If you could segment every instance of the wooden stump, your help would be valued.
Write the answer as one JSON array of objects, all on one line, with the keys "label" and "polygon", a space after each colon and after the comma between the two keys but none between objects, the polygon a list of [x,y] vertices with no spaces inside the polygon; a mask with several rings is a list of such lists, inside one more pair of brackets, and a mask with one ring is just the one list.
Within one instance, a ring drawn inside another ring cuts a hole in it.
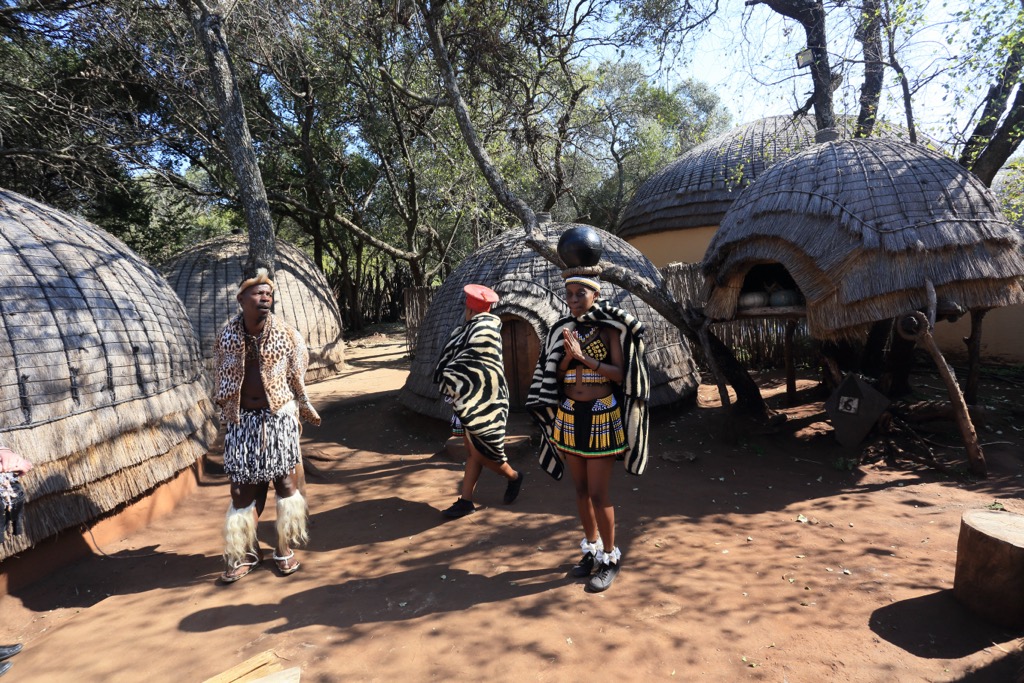
[{"label": "wooden stump", "polygon": [[987,620],[1008,628],[1024,627],[1024,515],[992,510],[969,510],[962,515],[958,544],[953,594],[961,603]]}]

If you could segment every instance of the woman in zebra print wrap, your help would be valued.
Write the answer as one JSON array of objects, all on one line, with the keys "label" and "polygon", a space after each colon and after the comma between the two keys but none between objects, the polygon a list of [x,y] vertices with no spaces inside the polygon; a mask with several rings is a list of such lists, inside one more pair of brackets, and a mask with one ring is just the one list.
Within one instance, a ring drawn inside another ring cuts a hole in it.
[{"label": "woman in zebra print wrap", "polygon": [[467,452],[466,468],[459,499],[442,513],[447,518],[461,517],[476,511],[472,501],[476,485],[484,467],[503,476],[508,480],[504,499],[505,504],[511,504],[518,496],[524,476],[508,464],[504,449],[505,432],[509,407],[508,389],[503,366],[500,319],[489,311],[499,296],[490,289],[481,285],[470,284],[463,287],[466,294],[465,324],[456,329],[443,350],[434,375],[434,381],[453,406],[455,423],[461,427]]}]

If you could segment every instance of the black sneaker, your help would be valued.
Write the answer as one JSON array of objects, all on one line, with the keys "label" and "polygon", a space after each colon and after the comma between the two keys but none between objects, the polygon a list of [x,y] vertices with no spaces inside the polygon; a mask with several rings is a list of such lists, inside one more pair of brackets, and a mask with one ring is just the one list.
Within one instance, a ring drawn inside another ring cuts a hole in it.
[{"label": "black sneaker", "polygon": [[462,517],[477,511],[473,503],[460,497],[457,501],[441,513],[444,517],[453,519]]},{"label": "black sneaker", "polygon": [[504,496],[503,500],[506,505],[513,503],[519,495],[525,472],[519,471],[516,479],[508,481],[507,487]]},{"label": "black sneaker", "polygon": [[595,562],[595,557],[593,553],[588,551],[581,558],[570,570],[570,574],[575,577],[588,577],[592,573]]},{"label": "black sneaker", "polygon": [[598,570],[590,580],[587,586],[588,592],[602,592],[608,589],[615,579],[620,570],[619,564],[603,563],[598,565]]}]

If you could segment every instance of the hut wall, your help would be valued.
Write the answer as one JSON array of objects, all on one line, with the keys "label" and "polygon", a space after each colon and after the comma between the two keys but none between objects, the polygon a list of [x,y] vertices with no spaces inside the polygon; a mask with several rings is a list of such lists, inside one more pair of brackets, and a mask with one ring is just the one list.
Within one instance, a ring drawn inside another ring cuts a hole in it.
[{"label": "hut wall", "polygon": [[[1024,329],[1024,305],[1012,305],[993,309],[987,312],[983,319],[981,341],[981,355],[985,362],[1016,365],[1024,363],[1024,347],[1021,343],[1021,334]],[[971,332],[970,316],[966,315],[954,323],[944,322],[937,323],[935,329],[935,339],[943,353],[954,358],[967,358],[967,348],[963,341]]]},{"label": "hut wall", "polygon": [[673,230],[662,232],[641,234],[625,238],[628,242],[646,256],[657,268],[662,269],[670,263],[699,263],[703,258],[705,252],[718,226],[714,225],[681,230]]},{"label": "hut wall", "polygon": [[25,535],[6,535],[0,549],[0,561],[62,530],[95,522],[96,518],[129,502],[195,464],[213,436],[212,411],[204,388],[198,344],[183,308],[161,276],[123,244],[95,226],[39,204],[17,194],[0,190],[0,269],[8,285],[0,293],[0,442],[18,451],[35,465],[22,480],[27,496]]}]

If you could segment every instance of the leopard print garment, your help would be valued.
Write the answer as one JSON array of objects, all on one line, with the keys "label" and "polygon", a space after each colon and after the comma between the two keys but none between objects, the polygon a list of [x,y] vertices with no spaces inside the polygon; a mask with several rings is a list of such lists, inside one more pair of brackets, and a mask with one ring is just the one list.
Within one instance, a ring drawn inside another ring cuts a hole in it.
[{"label": "leopard print garment", "polygon": [[[320,425],[320,418],[306,396],[304,379],[308,363],[308,351],[300,333],[271,313],[266,321],[259,347],[260,372],[271,412],[276,415],[289,402],[296,399],[300,418],[315,425]],[[222,423],[238,424],[241,386],[244,377],[246,341],[242,315],[240,312],[225,325],[216,347],[215,366],[217,372],[215,402],[222,410]]]}]

